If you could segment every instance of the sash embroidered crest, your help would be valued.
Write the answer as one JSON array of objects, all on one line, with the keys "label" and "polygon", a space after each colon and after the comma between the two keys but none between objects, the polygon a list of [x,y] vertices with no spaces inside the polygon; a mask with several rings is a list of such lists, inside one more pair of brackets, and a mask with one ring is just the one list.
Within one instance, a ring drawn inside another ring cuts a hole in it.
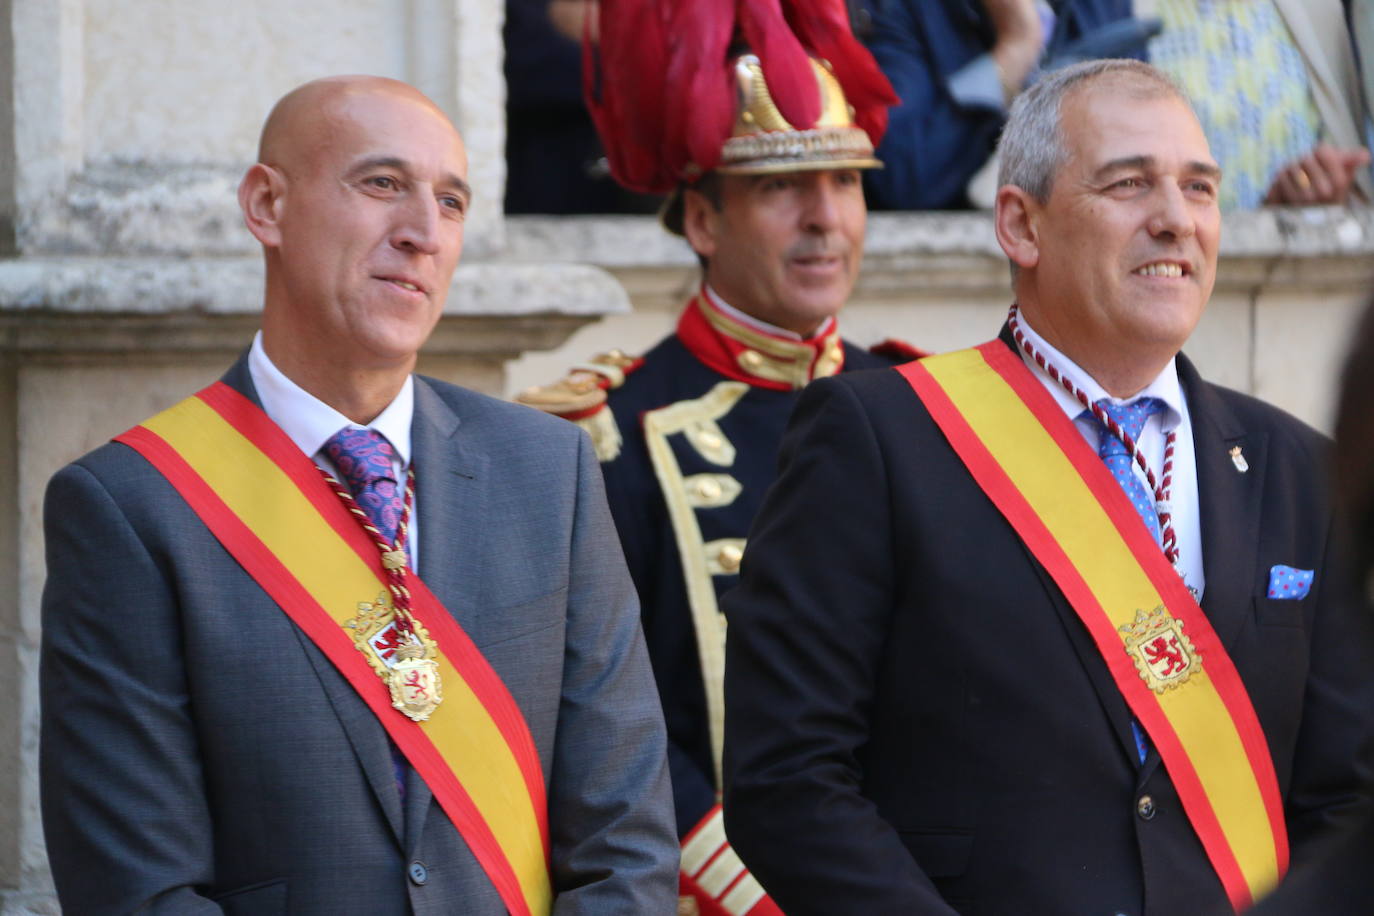
[{"label": "sash embroidered crest", "polygon": [[1131,624],[1117,627],[1125,639],[1125,647],[1134,660],[1140,675],[1154,692],[1159,693],[1183,685],[1197,671],[1201,669],[1201,660],[1188,637],[1183,633],[1183,623],[1170,615],[1161,604],[1149,613],[1137,610],[1135,619]]}]

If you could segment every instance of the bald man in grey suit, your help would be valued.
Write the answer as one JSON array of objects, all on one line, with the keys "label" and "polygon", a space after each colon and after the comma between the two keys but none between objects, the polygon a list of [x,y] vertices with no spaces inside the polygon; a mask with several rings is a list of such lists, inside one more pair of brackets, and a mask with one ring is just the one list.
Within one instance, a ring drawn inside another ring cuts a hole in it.
[{"label": "bald man in grey suit", "polygon": [[[382,437],[399,478],[415,474],[409,562],[505,684],[532,736],[547,795],[549,880],[554,914],[671,913],[675,905],[677,856],[660,712],[640,633],[636,601],[607,512],[597,462],[586,436],[565,422],[412,374],[417,352],[437,321],[459,253],[469,193],[462,140],[442,113],[411,86],[374,78],[338,78],[307,84],[280,101],[265,126],[260,157],[239,188],[245,221],[265,250],[266,286],[262,331],[222,382],[260,408],[304,454],[329,471],[346,470],[325,444],[339,427]],[[50,858],[61,903],[70,913],[504,913],[512,909],[413,761],[407,762],[357,688],[227,548],[173,483],[136,449],[116,441],[62,469],[50,485],[45,513],[49,574],[43,606],[42,802]]]}]

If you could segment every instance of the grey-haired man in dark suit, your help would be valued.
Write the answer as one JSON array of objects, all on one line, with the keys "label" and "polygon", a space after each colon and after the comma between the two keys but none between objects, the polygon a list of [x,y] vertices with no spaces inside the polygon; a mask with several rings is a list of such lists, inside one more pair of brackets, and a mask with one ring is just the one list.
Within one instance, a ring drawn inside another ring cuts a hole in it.
[{"label": "grey-haired man in dark suit", "polygon": [[[1272,889],[1288,859],[1296,871],[1318,860],[1331,833],[1368,812],[1374,680],[1369,621],[1348,600],[1323,484],[1327,442],[1274,407],[1206,382],[1180,352],[1212,293],[1220,234],[1219,171],[1188,101],[1157,71],[1142,62],[1103,60],[1059,70],[1017,98],[1003,138],[995,230],[1015,272],[1016,313],[987,347],[892,370],[853,373],[812,383],[799,402],[781,452],[781,472],[752,529],[739,586],[725,598],[728,626],[724,814],[740,857],[789,916],[837,913],[1229,914]],[[1200,701],[1224,681],[1230,694],[1206,716],[1155,715],[1158,695]],[[1077,582],[1121,584],[1138,568],[1170,596],[1142,606],[1145,590],[1091,593]],[[1131,617],[1186,615],[1144,652]],[[1017,413],[994,385],[958,388],[994,374],[1016,388]],[[966,396],[958,409],[923,380],[937,374]],[[1250,744],[1243,762],[1219,739],[1244,728]],[[1109,563],[1113,540],[1133,539],[1128,563]],[[976,437],[960,422],[1001,405]],[[1176,634],[1182,627],[1203,649],[1185,659]],[[985,447],[989,429],[1007,435],[998,454]],[[842,493],[845,512],[817,511]],[[1115,528],[1089,527],[1110,509]],[[1026,481],[1045,485],[1034,505]]]}]

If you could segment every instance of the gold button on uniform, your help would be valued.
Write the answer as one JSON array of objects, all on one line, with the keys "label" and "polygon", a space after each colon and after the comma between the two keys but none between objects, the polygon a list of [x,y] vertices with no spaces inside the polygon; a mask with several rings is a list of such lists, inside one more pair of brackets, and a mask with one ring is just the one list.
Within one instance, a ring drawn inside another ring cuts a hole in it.
[{"label": "gold button on uniform", "polygon": [[722,570],[728,573],[738,572],[742,559],[742,549],[735,545],[728,545],[721,548],[717,556],[717,560]]},{"label": "gold button on uniform", "polygon": [[841,360],[843,356],[843,350],[841,345],[836,344],[829,350],[828,355],[831,360],[837,362]]},{"label": "gold button on uniform", "polygon": [[739,354],[738,359],[741,365],[754,372],[764,364],[764,359],[762,355],[756,351],[751,349],[746,349]]},{"label": "gold button on uniform", "polygon": [[722,494],[722,488],[719,482],[712,478],[703,478],[697,484],[696,489],[698,497],[707,502],[713,502],[718,499]]}]

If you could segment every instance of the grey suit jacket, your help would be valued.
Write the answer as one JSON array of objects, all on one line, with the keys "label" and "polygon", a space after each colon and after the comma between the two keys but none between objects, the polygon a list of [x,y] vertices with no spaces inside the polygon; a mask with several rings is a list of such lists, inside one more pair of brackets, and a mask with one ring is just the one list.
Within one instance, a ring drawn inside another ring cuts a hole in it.
[{"label": "grey suit jacket", "polygon": [[[505,913],[496,891],[423,782],[411,773],[403,810],[381,724],[329,661],[235,562],[163,477],[132,449],[112,442],[60,471],[49,485],[45,518],[49,575],[43,598],[41,777],[44,825],[58,896],[69,913]],[[417,378],[413,446],[425,580],[505,681],[529,724],[547,781],[556,914],[672,913],[676,892],[677,855],[660,710],[640,631],[636,601],[605,504],[600,474],[587,437],[568,423],[442,383]],[[256,401],[244,359],[224,379]]]}]

